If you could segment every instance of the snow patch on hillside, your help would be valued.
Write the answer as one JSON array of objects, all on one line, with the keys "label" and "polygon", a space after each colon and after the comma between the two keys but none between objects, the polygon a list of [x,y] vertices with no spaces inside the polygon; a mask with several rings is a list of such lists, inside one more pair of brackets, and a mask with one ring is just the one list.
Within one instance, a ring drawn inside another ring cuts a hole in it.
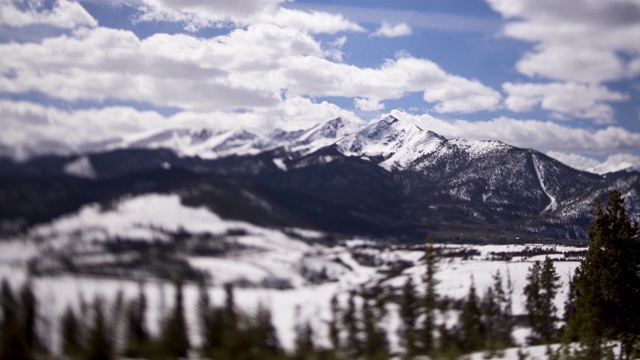
[{"label": "snow patch on hillside", "polygon": [[68,163],[64,167],[64,171],[69,175],[90,179],[95,179],[97,176],[96,172],[89,158],[84,156]]}]

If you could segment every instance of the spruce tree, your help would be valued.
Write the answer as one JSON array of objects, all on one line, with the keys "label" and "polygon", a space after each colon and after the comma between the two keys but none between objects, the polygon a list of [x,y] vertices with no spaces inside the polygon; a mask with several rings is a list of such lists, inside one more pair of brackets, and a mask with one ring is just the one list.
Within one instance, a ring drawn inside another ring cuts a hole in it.
[{"label": "spruce tree", "polygon": [[33,292],[31,281],[27,281],[23,286],[20,293],[23,323],[27,345],[32,351],[40,347],[39,341],[37,337],[36,325],[37,319],[37,300]]},{"label": "spruce tree", "polygon": [[560,287],[560,278],[556,271],[552,260],[547,256],[543,263],[540,278],[540,284],[542,303],[542,308],[540,311],[540,338],[544,344],[551,344],[556,338],[556,331],[555,324],[557,316],[557,308],[555,305],[555,298]]},{"label": "spruce tree", "polygon": [[105,317],[102,299],[96,298],[93,304],[93,319],[92,324],[89,329],[86,352],[85,358],[91,360],[108,360],[113,358],[113,346],[112,339],[109,337],[111,333],[108,325],[108,321]]},{"label": "spruce tree", "polygon": [[605,207],[600,199],[594,199],[590,213],[595,217],[589,230],[590,244],[587,253],[575,275],[573,283],[575,291],[574,313],[567,326],[568,336],[575,336],[585,345],[590,357],[602,357],[603,348],[607,340],[620,340],[624,354],[629,357],[635,349],[640,333],[638,318],[640,318],[640,308],[637,304],[640,296],[640,231],[637,224],[632,224],[627,216],[621,192],[612,191]]},{"label": "spruce tree", "polygon": [[360,321],[358,317],[358,311],[355,300],[356,295],[353,290],[349,295],[347,306],[344,310],[342,321],[346,330],[346,343],[342,344],[346,353],[353,357],[359,357],[362,353],[362,347],[360,335],[361,334]]},{"label": "spruce tree", "polygon": [[470,352],[482,349],[485,344],[485,331],[482,319],[482,313],[479,304],[479,300],[476,291],[475,284],[472,279],[472,283],[468,294],[463,306],[459,321],[459,334],[461,342],[460,347],[465,352]]},{"label": "spruce tree", "polygon": [[127,308],[126,327],[127,340],[125,346],[125,355],[135,358],[144,356],[146,350],[149,345],[150,340],[150,336],[146,327],[146,314],[147,304],[146,297],[143,286],[140,284],[138,298],[130,302]]},{"label": "spruce tree", "polygon": [[417,320],[419,316],[421,300],[417,292],[416,287],[411,276],[408,276],[402,288],[400,308],[400,318],[402,323],[401,330],[401,339],[405,347],[405,353],[407,358],[413,358],[417,353]]},{"label": "spruce tree", "polygon": [[385,330],[380,328],[379,326],[382,322],[384,315],[383,311],[384,307],[384,303],[373,306],[372,305],[370,300],[364,299],[361,309],[363,313],[361,317],[363,324],[362,328],[364,337],[363,348],[364,357],[368,359],[386,359],[388,356],[388,343]]},{"label": "spruce tree", "polygon": [[199,329],[202,342],[202,350],[205,354],[211,351],[213,347],[213,316],[214,318],[206,283],[202,278],[198,283],[199,289],[198,309],[197,307]]},{"label": "spruce tree", "polygon": [[187,331],[187,327],[184,315],[183,292],[182,282],[178,281],[174,283],[175,291],[175,296],[174,307],[170,316],[165,322],[163,331],[162,344],[167,355],[176,359],[186,357],[190,346]]},{"label": "spruce tree", "polygon": [[424,254],[425,270],[424,279],[425,293],[423,301],[423,307],[424,319],[421,331],[422,350],[427,353],[431,352],[435,350],[434,337],[434,332],[436,328],[435,319],[438,298],[436,288],[438,282],[435,277],[438,269],[438,259],[436,250],[434,244],[434,235],[429,235]]},{"label": "spruce tree", "polygon": [[67,307],[61,319],[61,348],[62,354],[67,356],[69,358],[79,358],[83,351],[80,335],[81,327],[79,320],[71,307]]},{"label": "spruce tree", "polygon": [[332,317],[329,321],[328,326],[329,338],[331,342],[334,352],[340,351],[341,347],[341,332],[342,328],[341,325],[342,313],[338,299],[335,293],[330,300],[330,308]]},{"label": "spruce tree", "polygon": [[314,340],[314,334],[312,326],[308,321],[303,324],[298,323],[296,326],[295,348],[294,359],[299,360],[305,360],[313,358],[316,351]]},{"label": "spruce tree", "polygon": [[537,344],[541,343],[548,344],[554,341],[556,336],[555,322],[557,315],[557,308],[554,302],[559,286],[559,277],[556,272],[552,260],[547,256],[542,264],[537,260],[529,270],[527,277],[527,283],[524,289],[524,293],[526,297],[526,307],[528,320],[532,330],[529,340],[530,344]]},{"label": "spruce tree", "polygon": [[255,321],[255,333],[254,342],[257,346],[260,356],[257,358],[270,359],[278,357],[282,352],[277,332],[272,322],[272,315],[270,309],[260,303],[256,312],[254,323]]},{"label": "spruce tree", "polygon": [[2,322],[0,338],[0,359],[13,359],[20,360],[33,358],[32,350],[27,343],[27,338],[24,324],[21,318],[21,311],[20,306],[9,284],[6,280],[3,280],[0,292],[0,305],[2,308]]}]

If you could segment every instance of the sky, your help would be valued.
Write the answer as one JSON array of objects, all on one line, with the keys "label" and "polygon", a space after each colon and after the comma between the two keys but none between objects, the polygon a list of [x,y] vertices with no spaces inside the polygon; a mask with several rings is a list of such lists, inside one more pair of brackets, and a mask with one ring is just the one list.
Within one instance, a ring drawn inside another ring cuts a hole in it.
[{"label": "sky", "polygon": [[580,169],[634,165],[640,169],[640,0],[477,0],[455,1],[433,0],[85,0],[0,0],[0,152],[20,158],[35,154],[77,152],[86,144],[106,143],[124,137],[172,128],[244,129],[262,134],[277,128],[304,128],[338,117],[366,123],[390,114],[450,138],[501,140],[514,146],[534,148]]}]

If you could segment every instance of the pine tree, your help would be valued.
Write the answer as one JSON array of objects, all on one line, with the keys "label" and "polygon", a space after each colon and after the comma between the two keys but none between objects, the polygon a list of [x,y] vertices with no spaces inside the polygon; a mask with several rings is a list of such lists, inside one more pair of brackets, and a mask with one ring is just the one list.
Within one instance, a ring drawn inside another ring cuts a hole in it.
[{"label": "pine tree", "polygon": [[526,307],[528,319],[532,330],[532,334],[529,339],[530,344],[536,344],[542,343],[549,344],[555,340],[556,332],[555,325],[557,309],[554,302],[559,286],[559,277],[556,272],[552,261],[548,256],[543,263],[536,261],[529,270],[527,277],[527,283],[524,289],[526,300]]},{"label": "pine tree", "polygon": [[436,328],[435,319],[438,298],[436,288],[438,282],[435,277],[438,269],[438,259],[436,250],[434,244],[434,235],[429,235],[424,254],[425,268],[424,280],[425,288],[425,293],[423,301],[423,307],[424,319],[421,330],[422,350],[427,353],[431,352],[435,350],[434,337],[434,332]]},{"label": "pine tree", "polygon": [[362,305],[362,314],[361,318],[363,323],[363,332],[364,336],[363,351],[365,358],[370,359],[386,359],[388,356],[388,343],[385,330],[379,327],[384,315],[380,310],[384,308],[384,304],[375,306],[370,305],[370,301],[365,299]]},{"label": "pine tree", "polygon": [[401,333],[401,339],[404,343],[406,356],[408,358],[413,358],[417,353],[417,320],[419,316],[421,299],[417,293],[416,287],[411,276],[408,276],[402,289],[400,308],[400,317],[402,322]]},{"label": "pine tree", "polygon": [[0,292],[0,305],[2,309],[2,322],[0,338],[0,359],[13,359],[20,360],[33,358],[32,349],[29,348],[24,324],[20,316],[21,311],[20,306],[14,295],[10,285],[6,280],[3,280]]},{"label": "pine tree", "polygon": [[555,298],[560,287],[560,278],[557,274],[552,260],[548,257],[546,257],[543,263],[540,278],[542,305],[540,321],[540,337],[543,343],[550,344],[556,339],[556,332],[555,323],[557,316],[557,308],[555,305]]},{"label": "pine tree", "polygon": [[95,360],[108,360],[113,358],[113,347],[112,340],[109,336],[111,332],[108,326],[108,321],[105,319],[102,299],[96,298],[93,305],[93,320],[88,335],[86,353],[86,359]]},{"label": "pine tree", "polygon": [[27,281],[23,286],[20,293],[23,323],[27,345],[32,351],[40,347],[39,341],[37,337],[36,327],[37,315],[37,300],[33,292],[31,282]]},{"label": "pine tree", "polygon": [[77,317],[71,307],[67,307],[61,319],[61,349],[63,354],[70,358],[79,358],[83,351],[80,336],[81,326]]},{"label": "pine tree", "polygon": [[183,291],[182,283],[178,281],[174,284],[175,290],[175,298],[174,307],[172,313],[165,323],[163,331],[162,344],[168,356],[175,359],[184,358],[187,356],[189,348],[189,342],[186,323],[184,316]]},{"label": "pine tree", "polygon": [[346,353],[353,357],[359,357],[362,353],[362,348],[360,336],[361,331],[360,326],[360,319],[358,319],[358,312],[355,300],[355,292],[351,291],[349,295],[346,309],[344,309],[342,320],[346,330],[346,342],[343,346]]},{"label": "pine tree", "polygon": [[272,317],[270,309],[269,309],[262,304],[259,304],[255,317],[255,331],[256,335],[254,340],[259,350],[260,355],[259,358],[274,358],[278,356],[283,352],[279,342],[277,332],[272,322]]},{"label": "pine tree", "polygon": [[590,213],[595,217],[589,230],[590,245],[586,255],[577,271],[573,282],[575,290],[574,314],[567,327],[568,337],[575,336],[586,346],[589,357],[602,357],[605,340],[612,339],[621,341],[624,355],[629,356],[633,352],[640,335],[640,326],[637,320],[640,316],[640,309],[637,305],[640,294],[640,230],[637,224],[632,224],[626,214],[621,193],[617,191],[612,191],[605,207],[600,199],[595,199]]},{"label": "pine tree", "polygon": [[341,347],[341,323],[342,313],[338,299],[335,293],[330,300],[330,308],[332,317],[328,325],[329,338],[331,342],[334,352],[340,351]]},{"label": "pine tree", "polygon": [[301,360],[306,360],[312,358],[316,350],[314,339],[314,333],[310,323],[306,322],[303,324],[296,324],[295,350],[294,359]]},{"label": "pine tree", "polygon": [[485,331],[482,319],[482,313],[479,306],[479,301],[473,280],[470,289],[462,310],[459,321],[459,329],[461,344],[461,349],[465,352],[472,352],[483,348],[485,343]]},{"label": "pine tree", "polygon": [[200,336],[202,340],[202,350],[206,355],[212,348],[212,335],[211,333],[213,329],[212,325],[213,319],[213,311],[211,307],[210,299],[207,288],[207,285],[203,278],[198,283],[199,295],[197,308],[198,320]]},{"label": "pine tree", "polygon": [[146,325],[146,311],[147,305],[146,296],[142,284],[140,284],[138,298],[130,302],[127,308],[126,327],[127,339],[125,347],[125,354],[129,357],[142,357],[145,353],[145,349],[149,346],[150,338]]}]

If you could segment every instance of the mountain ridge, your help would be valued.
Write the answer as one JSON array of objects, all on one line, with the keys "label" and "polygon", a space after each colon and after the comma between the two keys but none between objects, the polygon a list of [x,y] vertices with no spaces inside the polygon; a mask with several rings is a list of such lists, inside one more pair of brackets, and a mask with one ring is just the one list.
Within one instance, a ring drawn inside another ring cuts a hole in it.
[{"label": "mountain ridge", "polygon": [[[514,238],[537,240],[585,240],[590,219],[587,213],[590,201],[597,196],[605,196],[613,188],[619,188],[627,198],[628,209],[633,219],[640,219],[640,176],[624,173],[613,179],[576,170],[538,151],[514,147],[498,141],[471,141],[464,139],[448,139],[410,123],[390,116],[369,124],[359,125],[337,118],[306,130],[288,131],[276,130],[267,138],[246,132],[182,131],[180,140],[166,132],[147,141],[132,144],[152,144],[151,148],[124,148],[82,155],[40,157],[21,163],[0,159],[0,177],[6,179],[0,187],[0,218],[3,228],[27,231],[30,227],[74,212],[91,203],[107,204],[149,193],[179,194],[185,206],[206,208],[224,218],[243,220],[269,227],[303,227],[350,236],[359,235],[377,238],[421,239],[428,233],[435,233],[445,241],[507,241]],[[159,138],[185,147],[188,151],[203,150],[206,156],[194,156],[157,146]]]}]

